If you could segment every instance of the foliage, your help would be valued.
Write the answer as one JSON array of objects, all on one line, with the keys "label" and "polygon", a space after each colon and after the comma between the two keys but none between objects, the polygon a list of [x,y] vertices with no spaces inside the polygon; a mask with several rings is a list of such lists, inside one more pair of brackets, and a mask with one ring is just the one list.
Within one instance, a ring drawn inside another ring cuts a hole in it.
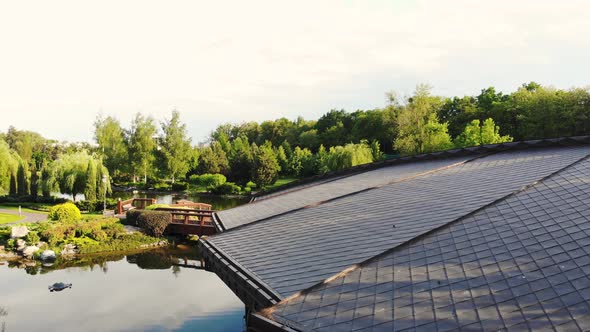
[{"label": "foliage", "polygon": [[126,213],[126,223],[130,225],[137,225],[137,220],[143,211],[144,210],[133,209],[132,210],[128,210]]},{"label": "foliage", "polygon": [[503,136],[499,135],[500,128],[494,124],[494,120],[488,117],[480,127],[480,120],[474,120],[466,126],[462,134],[456,138],[455,143],[458,147],[465,147],[496,143],[511,142],[513,138],[507,135]]},{"label": "foliage", "polygon": [[208,189],[209,190],[211,190],[211,188],[214,188],[224,184],[227,180],[225,176],[221,174],[204,174],[199,176],[195,175],[196,176],[191,176],[191,182],[197,185],[199,185]]},{"label": "foliage", "polygon": [[264,145],[259,148],[253,148],[253,160],[252,179],[259,188],[263,188],[276,182],[280,168],[276,157],[272,149],[269,145]]},{"label": "foliage", "polygon": [[[65,194],[70,194],[75,201],[76,195],[85,192],[90,195],[90,198],[103,197],[97,195],[110,191],[110,182],[107,169],[102,165],[102,161],[89,154],[85,151],[75,153],[59,155],[57,159],[49,165],[45,165],[46,170],[43,179],[44,192],[49,192],[57,190]],[[101,172],[91,170],[89,171],[88,167],[93,167]],[[103,184],[103,175],[106,181]]]},{"label": "foliage", "polygon": [[178,111],[174,110],[170,120],[166,121],[161,124],[164,135],[161,146],[161,150],[165,160],[165,174],[171,178],[173,184],[176,178],[184,177],[189,170],[189,159],[191,152],[191,142],[190,138],[187,138],[186,125],[180,123],[180,115]]},{"label": "foliage", "polygon": [[137,113],[131,124],[131,128],[127,133],[127,142],[131,163],[132,171],[134,175],[134,183],[136,175],[143,175],[143,182],[146,183],[148,174],[151,170],[155,159],[154,152],[157,146],[154,137],[157,131],[154,121],[151,117],[144,117],[141,113]]},{"label": "foliage", "polygon": [[34,231],[30,231],[25,238],[25,241],[28,243],[34,244],[39,242],[40,240],[40,238],[38,232]]},{"label": "foliage", "polygon": [[102,115],[98,115],[94,123],[94,136],[95,140],[98,145],[98,150],[103,156],[105,165],[111,174],[117,176],[127,163],[127,158],[128,150],[125,141],[125,133],[118,120],[110,116],[103,118]]},{"label": "foliage", "polygon": [[241,187],[232,182],[226,182],[222,184],[211,188],[211,192],[214,194],[220,195],[224,195],[239,194],[241,191]]},{"label": "foliage", "polygon": [[186,191],[188,188],[188,183],[184,182],[174,182],[176,183],[172,183],[171,188],[174,191]]},{"label": "foliage", "polygon": [[326,162],[329,170],[333,171],[347,168],[363,164],[373,162],[373,153],[366,141],[359,144],[348,144],[343,147],[341,146],[331,147],[328,153]]},{"label": "foliage", "polygon": [[68,203],[59,204],[52,207],[49,212],[48,217],[49,219],[58,221],[71,222],[81,219],[81,215],[80,211],[76,205],[72,203],[66,202]]},{"label": "foliage", "polygon": [[436,112],[443,102],[439,97],[431,96],[430,91],[430,87],[425,85],[418,85],[413,96],[408,99],[408,104],[400,113],[397,120],[397,124],[399,129],[399,134],[393,146],[403,154],[417,154],[440,150],[449,146],[450,142],[450,137],[447,131],[447,126],[438,122]]},{"label": "foliage", "polygon": [[172,216],[169,212],[161,211],[143,211],[137,218],[137,225],[146,231],[149,235],[157,237],[161,237],[163,234],[167,226],[170,224]]},{"label": "foliage", "polygon": [[[102,211],[104,207],[104,202],[101,198],[97,200],[88,200],[76,201],[74,204],[82,211],[86,211],[92,213]],[[107,209],[114,209],[117,205],[117,199],[111,198],[106,198],[106,205]]]},{"label": "foliage", "polygon": [[81,254],[88,254],[101,252],[129,250],[141,248],[142,246],[149,245],[159,242],[160,240],[156,238],[139,233],[133,233],[131,234],[121,235],[115,238],[106,239],[101,242],[90,239],[85,237],[72,239],[72,243],[76,245]]}]

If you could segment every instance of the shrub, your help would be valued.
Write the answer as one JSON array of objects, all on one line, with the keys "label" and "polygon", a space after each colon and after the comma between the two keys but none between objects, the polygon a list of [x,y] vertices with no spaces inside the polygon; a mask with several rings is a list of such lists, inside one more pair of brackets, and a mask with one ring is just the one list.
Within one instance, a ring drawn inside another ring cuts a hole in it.
[{"label": "shrub", "polygon": [[166,228],[171,221],[171,215],[169,212],[161,211],[143,211],[137,219],[137,225],[146,231],[147,234],[153,236],[158,237],[162,236]]},{"label": "shrub", "polygon": [[191,181],[192,181],[196,184],[206,188],[209,190],[213,188],[221,185],[225,183],[227,179],[224,175],[220,174],[202,174],[204,175],[197,176],[193,178],[193,176],[191,176]]},{"label": "shrub", "polygon": [[218,195],[222,195],[239,194],[241,190],[239,186],[234,183],[230,182],[227,182],[223,184],[218,186],[211,189],[211,192]]},{"label": "shrub", "polygon": [[188,183],[184,182],[176,182],[172,184],[171,187],[173,191],[186,191],[188,188]]},{"label": "shrub", "polygon": [[52,220],[71,222],[81,219],[81,215],[80,211],[77,206],[72,203],[68,203],[60,204],[52,207],[49,212],[48,217]]},{"label": "shrub", "polygon": [[144,210],[132,209],[134,210],[128,210],[126,213],[126,224],[131,225],[137,225],[137,220],[139,216]]},{"label": "shrub", "polygon": [[39,242],[40,240],[40,238],[37,232],[36,232],[33,231],[29,232],[25,238],[25,241],[28,243],[33,245]]}]

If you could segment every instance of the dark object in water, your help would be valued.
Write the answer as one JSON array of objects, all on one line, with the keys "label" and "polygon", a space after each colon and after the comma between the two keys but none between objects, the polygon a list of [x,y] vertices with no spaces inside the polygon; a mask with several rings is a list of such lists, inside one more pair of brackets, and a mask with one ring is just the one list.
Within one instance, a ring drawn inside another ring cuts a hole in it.
[{"label": "dark object in water", "polygon": [[72,284],[70,283],[68,284],[60,282],[61,283],[55,283],[52,285],[48,286],[48,290],[49,288],[50,292],[57,291],[61,291],[67,288],[71,288],[72,286]]}]

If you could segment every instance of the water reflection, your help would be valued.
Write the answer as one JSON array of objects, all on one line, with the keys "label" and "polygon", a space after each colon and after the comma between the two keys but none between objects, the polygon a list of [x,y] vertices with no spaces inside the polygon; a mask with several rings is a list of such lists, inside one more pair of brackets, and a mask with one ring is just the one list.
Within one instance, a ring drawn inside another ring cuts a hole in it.
[{"label": "water reflection", "polygon": [[[17,263],[0,266],[0,327],[5,331],[51,331],[55,330],[78,331],[244,331],[244,306],[234,294],[212,273],[202,270],[199,256],[195,249],[181,247],[174,250],[159,250],[151,252],[138,252],[126,255],[119,254],[86,256],[70,261],[58,261],[53,266],[34,265],[21,269]],[[72,283],[73,287],[63,292],[48,292],[46,288],[56,282]]]}]

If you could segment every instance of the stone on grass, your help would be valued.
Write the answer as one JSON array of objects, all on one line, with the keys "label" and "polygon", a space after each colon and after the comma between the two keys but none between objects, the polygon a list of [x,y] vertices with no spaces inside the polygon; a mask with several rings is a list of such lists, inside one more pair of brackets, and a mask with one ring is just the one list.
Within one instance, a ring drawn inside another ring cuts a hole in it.
[{"label": "stone on grass", "polygon": [[26,236],[29,232],[28,228],[25,226],[16,226],[11,228],[11,238],[20,238]]},{"label": "stone on grass", "polygon": [[39,258],[43,261],[52,261],[56,259],[56,255],[54,251],[50,250],[44,250],[41,254]]},{"label": "stone on grass", "polygon": [[39,248],[35,246],[26,246],[23,251],[23,255],[26,257],[32,257],[35,252],[39,251]]}]

